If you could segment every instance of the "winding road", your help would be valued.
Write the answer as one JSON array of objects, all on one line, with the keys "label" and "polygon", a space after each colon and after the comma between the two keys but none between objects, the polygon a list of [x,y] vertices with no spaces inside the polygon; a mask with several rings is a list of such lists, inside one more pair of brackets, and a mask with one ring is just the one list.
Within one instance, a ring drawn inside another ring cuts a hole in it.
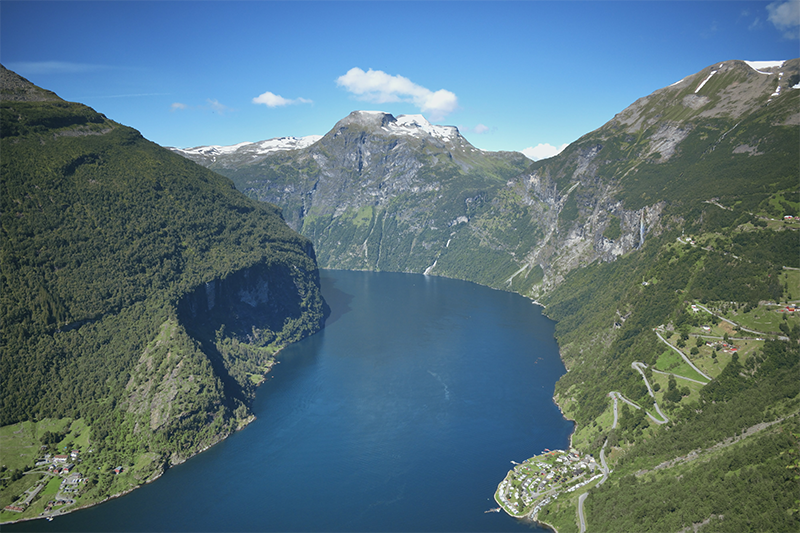
[{"label": "winding road", "polygon": [[[580,533],[585,533],[586,529],[585,517],[583,508],[585,500],[589,494],[588,491],[579,496],[578,505],[578,511],[580,526]],[[600,456],[601,464],[601,468],[603,472],[603,476],[596,486],[602,485],[607,479],[610,472],[605,459],[605,449],[608,441],[606,440],[601,449]],[[615,399],[615,408],[616,406],[616,397]]]},{"label": "winding road", "polygon": [[655,400],[654,392],[650,384],[645,375],[644,371],[647,367],[647,365],[643,363],[639,362],[634,362],[630,365],[640,373],[646,385],[649,394],[653,400],[654,408],[658,414],[662,417],[663,421],[659,421],[649,413],[647,413],[650,418],[657,424],[663,424],[668,422],[669,420],[660,409],[660,408]]},{"label": "winding road", "polygon": [[663,375],[672,376],[678,379],[681,379],[693,382],[701,385],[705,385],[708,383],[697,380],[676,374],[668,372],[652,369],[652,372],[661,374]]},{"label": "winding road", "polygon": [[[704,311],[737,328],[742,331],[744,331],[758,335],[760,337],[770,337],[774,335],[745,328],[738,324],[718,314],[711,311],[707,308],[701,304],[697,303],[696,306]],[[789,340],[789,338],[785,336],[778,336],[777,338],[780,340]]]},{"label": "winding road", "polygon": [[[669,420],[661,410],[656,401],[654,392],[644,372],[649,367],[643,362],[632,362],[631,367],[640,373],[645,383],[649,395],[653,400],[654,409],[664,420],[660,421],[648,412],[645,411],[649,418],[657,424],[666,424]],[[613,415],[612,430],[617,427],[619,418],[618,409],[618,401],[621,400],[638,410],[642,408],[616,391],[612,391],[607,394],[613,401]],[[681,350],[671,344],[662,336],[658,330],[654,330],[659,339],[668,346],[680,354],[682,359],[701,376],[709,381],[713,380],[693,364]],[[578,510],[580,533],[586,533],[586,524],[584,510],[584,503],[589,494],[588,490],[578,497]],[[602,485],[608,478],[610,472],[605,457],[605,450],[608,442],[607,438],[600,451],[600,459],[603,476],[596,486]],[[714,316],[744,331],[766,337],[768,334],[744,328],[730,320],[712,312],[703,305],[697,304],[697,307]],[[666,375],[704,385],[709,383],[667,372],[651,369],[652,372]],[[785,340],[785,337],[778,337]]]},{"label": "winding road", "polygon": [[613,422],[611,427],[612,429],[616,428],[618,421],[618,400],[615,393],[611,392],[607,394],[613,401]]},{"label": "winding road", "polygon": [[686,356],[681,350],[671,344],[665,339],[661,335],[657,330],[655,332],[659,339],[670,347],[678,353],[687,364],[707,380],[711,381],[713,379],[708,376],[696,367]]}]

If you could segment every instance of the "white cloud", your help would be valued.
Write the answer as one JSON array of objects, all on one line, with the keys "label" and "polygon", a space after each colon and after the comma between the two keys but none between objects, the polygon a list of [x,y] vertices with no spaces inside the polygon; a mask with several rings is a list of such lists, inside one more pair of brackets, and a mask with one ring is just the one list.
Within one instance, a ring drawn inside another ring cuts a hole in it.
[{"label": "white cloud", "polygon": [[206,104],[204,105],[191,106],[180,102],[175,102],[170,105],[170,112],[190,110],[191,111],[197,110],[202,111],[211,111],[221,115],[236,110],[221,103],[215,99],[206,99]]},{"label": "white cloud", "polygon": [[339,77],[335,83],[364,100],[373,103],[408,102],[412,103],[424,113],[428,113],[432,121],[439,121],[458,107],[458,100],[455,94],[443,88],[435,92],[414,83],[402,76],[390,75],[382,71],[377,71],[370,69],[366,72],[357,67],[351,69],[344,75]]},{"label": "white cloud", "polygon": [[563,144],[559,147],[555,147],[547,143],[541,143],[536,146],[527,148],[521,151],[527,157],[535,161],[552,157],[562,152],[569,144]]},{"label": "white cloud", "polygon": [[209,108],[213,111],[219,114],[223,114],[227,112],[232,110],[232,109],[222,104],[216,99],[206,99]]},{"label": "white cloud", "polygon": [[473,131],[477,134],[482,134],[487,132],[491,129],[483,124],[477,124],[473,129]]},{"label": "white cloud", "polygon": [[288,99],[268,91],[252,99],[252,103],[265,105],[269,107],[277,107],[295,104],[307,104],[313,103],[312,101],[304,98]]},{"label": "white cloud", "polygon": [[796,39],[800,38],[800,0],[789,0],[784,2],[775,2],[767,5],[768,16],[768,20],[774,24],[778,30],[783,32],[784,37],[791,39]]}]

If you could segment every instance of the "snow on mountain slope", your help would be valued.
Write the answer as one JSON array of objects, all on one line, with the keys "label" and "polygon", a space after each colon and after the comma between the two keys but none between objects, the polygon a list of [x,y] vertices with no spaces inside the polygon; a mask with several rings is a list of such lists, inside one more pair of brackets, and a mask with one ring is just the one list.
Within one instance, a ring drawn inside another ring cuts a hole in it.
[{"label": "snow on mountain slope", "polygon": [[757,72],[764,74],[772,74],[768,72],[763,72],[763,70],[770,69],[778,68],[782,67],[785,61],[744,61],[748,66]]},{"label": "snow on mountain slope", "polygon": [[228,146],[213,145],[182,149],[180,148],[170,148],[174,151],[180,153],[186,157],[197,156],[214,159],[218,156],[236,154],[256,157],[265,155],[273,152],[300,149],[310,146],[323,137],[316,135],[301,137],[282,137],[256,142],[244,142]]},{"label": "snow on mountain slope", "polygon": [[424,133],[445,141],[451,141],[457,138],[459,134],[458,129],[452,126],[441,126],[433,125],[421,115],[417,114],[415,115],[401,115],[397,117],[396,121],[389,124],[383,128],[391,133],[400,134],[405,134],[418,136]]}]

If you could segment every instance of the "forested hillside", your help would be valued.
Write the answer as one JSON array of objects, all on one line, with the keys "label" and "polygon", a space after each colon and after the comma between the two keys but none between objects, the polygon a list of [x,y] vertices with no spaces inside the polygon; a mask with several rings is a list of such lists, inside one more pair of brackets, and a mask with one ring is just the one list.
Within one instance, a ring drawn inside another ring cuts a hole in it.
[{"label": "forested hillside", "polygon": [[[66,102],[2,68],[2,152],[0,316],[3,322],[0,343],[0,425],[32,441],[23,454],[10,453],[15,444],[4,443],[1,506],[11,505],[24,490],[38,482],[40,475],[16,475],[31,468],[44,452],[78,448],[86,481],[74,506],[94,502],[137,485],[158,474],[165,465],[178,462],[216,442],[247,421],[253,389],[270,366],[276,350],[321,328],[325,306],[319,291],[319,278],[311,243],[287,227],[276,208],[244,197],[228,180],[142,138],[137,131],[114,122],[84,105]],[[16,512],[3,511],[2,520],[39,515],[45,503],[36,500]],[[124,472],[116,476],[112,469],[121,465]]]},{"label": "forested hillside", "polygon": [[[640,248],[609,263],[598,262],[569,272],[562,283],[542,298],[548,315],[557,320],[556,333],[569,372],[556,385],[556,399],[568,417],[577,423],[572,445],[597,457],[604,449],[612,470],[608,483],[590,491],[584,508],[587,531],[795,531],[800,527],[799,438],[800,434],[800,319],[795,311],[800,295],[800,146],[797,90],[788,89],[778,101],[771,85],[754,108],[733,114],[736,93],[694,122],[684,123],[683,139],[668,161],[625,159],[618,150],[648,150],[629,133],[607,139],[598,148],[597,159],[605,161],[619,178],[620,197],[626,207],[639,210],[654,200],[661,201],[659,226],[647,224]],[[650,114],[675,115],[708,72],[702,72],[674,97],[666,89],[633,105],[606,127],[621,130],[635,118],[644,124]],[[554,524],[560,532],[579,531],[578,501],[584,489],[543,508],[538,519]],[[746,70],[744,64],[734,64],[727,74],[741,84],[751,75],[760,83],[780,78]],[[600,130],[579,141],[579,150],[598,142]],[[538,172],[553,172],[564,162],[556,160],[540,165]],[[653,122],[653,131],[666,130],[665,123]]]}]

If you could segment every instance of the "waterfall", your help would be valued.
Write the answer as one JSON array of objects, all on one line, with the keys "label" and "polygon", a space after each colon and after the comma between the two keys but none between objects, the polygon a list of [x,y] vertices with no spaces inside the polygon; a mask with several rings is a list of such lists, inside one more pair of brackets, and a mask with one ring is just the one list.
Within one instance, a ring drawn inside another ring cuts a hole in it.
[{"label": "waterfall", "polygon": [[643,245],[644,243],[645,229],[645,224],[644,217],[645,209],[643,209],[640,216],[639,240],[639,242],[638,248],[640,249]]}]

